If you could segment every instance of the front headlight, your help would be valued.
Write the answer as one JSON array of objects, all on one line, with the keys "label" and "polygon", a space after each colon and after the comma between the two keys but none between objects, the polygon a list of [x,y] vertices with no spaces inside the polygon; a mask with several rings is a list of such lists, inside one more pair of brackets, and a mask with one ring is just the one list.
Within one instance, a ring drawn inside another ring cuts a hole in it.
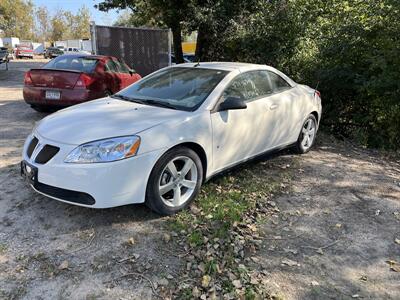
[{"label": "front headlight", "polygon": [[140,144],[140,136],[126,136],[124,137],[119,137],[95,141],[83,144],[79,146],[69,153],[63,162],[70,163],[91,163],[110,162],[130,157],[135,156],[139,148]]}]

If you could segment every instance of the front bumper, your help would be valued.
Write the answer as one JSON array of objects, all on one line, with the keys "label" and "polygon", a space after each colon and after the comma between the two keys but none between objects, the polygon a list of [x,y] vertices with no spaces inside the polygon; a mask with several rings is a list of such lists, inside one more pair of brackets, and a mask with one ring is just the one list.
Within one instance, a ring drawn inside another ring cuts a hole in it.
[{"label": "front bumper", "polygon": [[39,144],[46,144],[56,146],[60,148],[59,152],[45,164],[39,164],[35,162],[35,151],[30,159],[27,154],[27,147],[34,136],[30,135],[25,142],[23,153],[23,160],[37,170],[36,182],[29,182],[32,188],[44,195],[51,198],[68,203],[87,207],[98,208],[105,208],[144,202],[147,184],[148,179],[153,166],[163,152],[161,150],[145,153],[134,157],[118,161],[107,163],[79,164],[69,163],[64,163],[65,156],[78,145],[71,145],[56,143],[54,141],[48,140],[35,133],[35,135],[39,140]]},{"label": "front bumper", "polygon": [[35,56],[31,53],[18,53],[18,55],[16,56],[21,57],[27,57],[32,58]]}]

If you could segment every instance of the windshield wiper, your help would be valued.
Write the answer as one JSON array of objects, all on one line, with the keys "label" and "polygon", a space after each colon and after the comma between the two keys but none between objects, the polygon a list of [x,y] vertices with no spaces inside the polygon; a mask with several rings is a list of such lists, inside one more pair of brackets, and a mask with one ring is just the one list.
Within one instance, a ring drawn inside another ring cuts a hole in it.
[{"label": "windshield wiper", "polygon": [[141,99],[131,98],[123,95],[117,94],[114,95],[110,96],[110,97],[123,100],[137,103],[147,105],[145,104],[150,105],[168,108],[172,109],[177,110],[178,108],[171,104],[161,101],[159,101],[151,99]]},{"label": "windshield wiper", "polygon": [[137,103],[144,104],[144,102],[140,100],[132,98],[122,95],[118,94],[114,94],[109,97],[123,100]]},{"label": "windshield wiper", "polygon": [[150,99],[147,99],[142,101],[143,104],[147,104],[157,106],[173,109],[177,110],[178,108],[175,106],[169,103],[161,101],[154,100]]}]

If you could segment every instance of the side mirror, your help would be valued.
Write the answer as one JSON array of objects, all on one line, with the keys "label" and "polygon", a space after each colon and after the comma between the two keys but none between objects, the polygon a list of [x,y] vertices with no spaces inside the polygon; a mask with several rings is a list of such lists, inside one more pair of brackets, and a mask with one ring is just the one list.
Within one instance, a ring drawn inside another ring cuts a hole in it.
[{"label": "side mirror", "polygon": [[129,72],[131,76],[137,72],[133,69],[130,69]]},{"label": "side mirror", "polygon": [[228,97],[226,100],[219,105],[218,111],[234,110],[241,109],[246,109],[247,107],[246,103],[240,98],[236,97]]}]

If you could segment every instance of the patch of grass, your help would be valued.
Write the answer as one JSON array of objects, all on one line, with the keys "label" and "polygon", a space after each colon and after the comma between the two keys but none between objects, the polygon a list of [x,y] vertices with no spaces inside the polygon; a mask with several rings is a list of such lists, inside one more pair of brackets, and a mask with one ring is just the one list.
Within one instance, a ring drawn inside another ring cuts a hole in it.
[{"label": "patch of grass", "polygon": [[0,254],[3,254],[7,251],[8,247],[6,244],[0,243]]},{"label": "patch of grass", "polygon": [[194,231],[189,235],[188,240],[190,244],[195,246],[199,246],[203,244],[203,236],[201,232],[202,231],[197,230],[195,231]]},{"label": "patch of grass", "polygon": [[[212,281],[221,285],[223,293],[236,293],[236,289],[231,280],[224,279],[228,273],[233,274],[242,280],[244,299],[256,299],[260,294],[260,287],[249,285],[249,272],[240,261],[237,236],[240,230],[250,230],[248,226],[257,227],[259,221],[264,223],[268,217],[268,213],[264,214],[267,203],[273,195],[279,193],[284,188],[287,192],[291,176],[285,160],[284,163],[278,161],[273,163],[268,162],[254,163],[215,179],[204,185],[191,210],[183,211],[169,218],[169,225],[171,230],[178,232],[185,242],[190,246],[192,253],[202,253],[203,257],[197,258],[205,263],[203,274],[196,279],[198,287],[202,281],[202,276],[205,274],[210,276]],[[191,299],[191,289],[184,288],[178,292],[178,299]],[[206,255],[205,253],[219,253]],[[219,269],[222,265],[224,270]]]},{"label": "patch of grass", "polygon": [[217,262],[216,264],[215,260],[211,260],[207,262],[205,266],[205,270],[206,274],[213,275],[217,273]]},{"label": "patch of grass", "polygon": [[192,289],[190,288],[186,288],[182,290],[180,295],[179,295],[177,299],[182,300],[189,300],[194,299],[194,298],[192,294]]}]

